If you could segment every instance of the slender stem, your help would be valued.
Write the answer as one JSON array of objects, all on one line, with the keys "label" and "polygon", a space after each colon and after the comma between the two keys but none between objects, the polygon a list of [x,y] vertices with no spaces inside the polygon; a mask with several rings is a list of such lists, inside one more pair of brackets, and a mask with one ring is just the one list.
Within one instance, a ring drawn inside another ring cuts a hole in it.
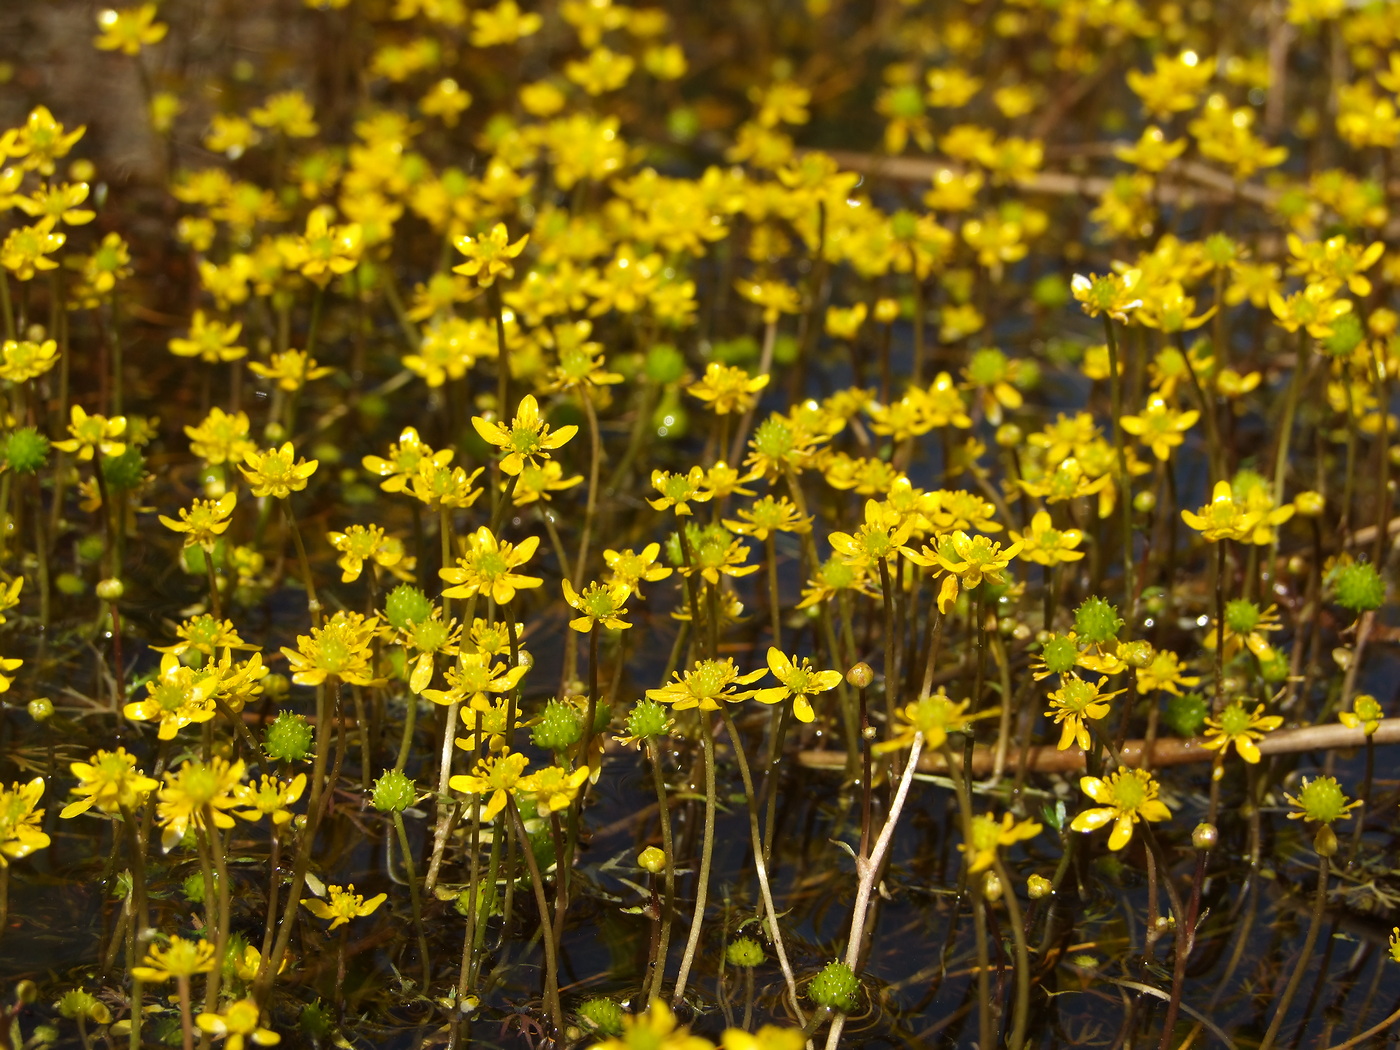
[{"label": "slender stem", "polygon": [[751,841],[756,874],[765,911],[770,935],[786,985],[791,1007],[801,1023],[806,1024],[797,991],[795,978],[787,956],[777,919],[759,827],[758,802],[741,737],[727,706],[722,705],[720,711],[732,744],[744,787],[749,817]]},{"label": "slender stem", "polygon": [[296,548],[300,567],[308,599],[308,608],[314,626],[319,627],[322,621],[322,607],[318,599],[313,576],[306,550],[296,519],[292,512],[289,500],[280,500]]},{"label": "slender stem", "polygon": [[431,894],[436,884],[444,852],[448,830],[455,807],[448,791],[460,702],[454,699],[448,706],[445,718],[443,741],[439,762],[438,794],[439,798],[439,817],[435,832],[434,845],[425,879],[425,892]]},{"label": "slender stem", "polygon": [[995,869],[1003,885],[1015,958],[1014,970],[1015,986],[1011,1034],[1007,1041],[1008,1050],[1019,1050],[1026,1045],[1026,1031],[1029,1015],[1031,975],[1028,949],[1019,901],[1014,884],[999,854],[995,860]]},{"label": "slender stem", "polygon": [[671,821],[660,748],[654,740],[647,740],[646,747],[653,773],[653,780],[658,802],[663,851],[665,855],[664,882],[664,898],[662,905],[660,932],[652,962],[652,978],[647,1000],[660,998],[664,981],[675,901],[675,872]]},{"label": "slender stem", "polygon": [[[856,861],[858,877],[856,895],[844,961],[854,974],[858,971],[870,908],[870,899],[892,841],[895,829],[903,809],[923,745],[922,733],[916,733],[887,818],[868,858],[858,857]],[[827,1050],[834,1050],[839,1044],[845,1016],[839,1013],[832,1021],[826,1044]],[[984,1042],[984,1046],[991,1046],[990,1042]]]},{"label": "slender stem", "polygon": [[1118,345],[1112,321],[1106,313],[1102,317],[1109,356],[1114,445],[1118,470],[1118,498],[1122,511],[1122,536],[1125,607],[1127,611],[1125,630],[1130,634],[1135,629],[1137,593],[1134,580],[1135,568],[1133,557],[1132,508],[1131,480],[1128,469],[1125,441],[1121,421],[1124,411],[1122,381],[1119,371]]},{"label": "slender stem", "polygon": [[600,473],[602,441],[595,407],[590,396],[585,392],[581,397],[588,423],[590,439],[590,463],[585,516],[580,539],[578,554],[574,563],[572,582],[576,590],[581,588],[588,561],[592,531],[595,519]]},{"label": "slender stem", "polygon": [[431,962],[422,920],[420,896],[411,849],[401,812],[395,809],[392,814],[398,841],[404,860],[410,892],[412,912],[421,957],[423,992],[425,996],[431,984]]},{"label": "slender stem", "polygon": [[561,1043],[566,1037],[558,984],[558,965],[553,937],[547,932],[551,925],[549,908],[545,894],[544,881],[513,796],[507,794],[506,807],[522,846],[540,916],[542,934],[541,938],[545,956],[545,1000],[557,1038]]},{"label": "slender stem", "polygon": [[1329,857],[1320,855],[1317,887],[1305,941],[1292,974],[1282,994],[1278,999],[1274,1015],[1258,1050],[1270,1050],[1278,1034],[1293,999],[1309,964],[1319,934],[1327,899],[1327,889],[1329,870]]},{"label": "slender stem", "polygon": [[691,924],[672,996],[672,1005],[678,1007],[682,1004],[690,971],[697,953],[701,933],[713,852],[716,799],[714,742],[709,712],[698,711],[701,724],[705,788],[704,820],[701,857],[697,878],[695,904]]},{"label": "slender stem", "polygon": [[193,1050],[194,1042],[189,977],[181,975],[176,977],[181,1017],[183,1050]]}]

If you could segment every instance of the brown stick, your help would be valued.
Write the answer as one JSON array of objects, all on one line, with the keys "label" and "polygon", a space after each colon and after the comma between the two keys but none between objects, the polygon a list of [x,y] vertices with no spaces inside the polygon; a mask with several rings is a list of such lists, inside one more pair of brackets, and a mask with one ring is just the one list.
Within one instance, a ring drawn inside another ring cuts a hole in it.
[{"label": "brown stick", "polygon": [[[1267,755],[1363,747],[1366,735],[1361,728],[1351,729],[1339,724],[1324,724],[1272,732],[1258,742],[1260,752]],[[1157,739],[1152,752],[1152,767],[1210,761],[1217,753],[1205,747],[1201,739]],[[1035,772],[1075,772],[1085,768],[1084,752],[1076,747],[1062,751],[1041,744],[1028,750],[1025,768]],[[820,770],[845,768],[846,757],[843,751],[801,751],[797,757],[801,766]],[[1400,744],[1400,718],[1381,719],[1373,738],[1375,745]],[[974,774],[985,775],[994,770],[995,748],[977,747],[971,756]],[[1135,767],[1142,765],[1145,744],[1144,740],[1128,740],[1120,754],[1125,765]],[[919,759],[919,773],[944,773],[946,768],[941,754],[925,754]]]}]

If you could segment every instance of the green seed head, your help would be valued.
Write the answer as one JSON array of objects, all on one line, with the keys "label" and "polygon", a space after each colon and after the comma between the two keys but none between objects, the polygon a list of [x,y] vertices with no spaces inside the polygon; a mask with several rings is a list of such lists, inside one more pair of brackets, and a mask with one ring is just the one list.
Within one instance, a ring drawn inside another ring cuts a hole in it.
[{"label": "green seed head", "polygon": [[563,752],[580,740],[582,736],[582,720],[573,705],[550,699],[539,721],[532,730],[532,740],[537,747],[556,752]]},{"label": "green seed head", "polygon": [[1118,616],[1115,606],[1103,599],[1098,597],[1090,597],[1080,605],[1075,614],[1075,631],[1088,643],[1101,645],[1114,640],[1125,622]]},{"label": "green seed head", "polygon": [[1328,776],[1322,776],[1309,781],[1305,777],[1297,796],[1286,796],[1291,803],[1301,811],[1300,815],[1305,819],[1324,824],[1328,824],[1343,817],[1352,806],[1335,778]]},{"label": "green seed head", "polygon": [[1352,562],[1335,570],[1333,576],[1333,584],[1337,603],[1354,612],[1359,613],[1380,608],[1385,596],[1385,583],[1376,569],[1370,562]]},{"label": "green seed head", "polygon": [[1343,358],[1350,356],[1362,342],[1365,334],[1360,317],[1354,312],[1343,315],[1330,323],[1332,333],[1320,342],[1328,354],[1334,357]]},{"label": "green seed head", "polygon": [[652,739],[666,735],[671,723],[664,705],[656,701],[645,699],[636,704],[628,716],[627,721],[628,735],[640,739]]},{"label": "green seed head", "polygon": [[840,961],[832,961],[811,982],[808,987],[808,993],[811,999],[820,1006],[826,1007],[848,1013],[855,1008],[859,982],[849,966]]},{"label": "green seed head", "polygon": [[396,586],[386,599],[385,615],[390,624],[402,631],[411,623],[421,622],[431,615],[433,606],[422,590],[406,583]]},{"label": "green seed head", "polygon": [[371,795],[372,804],[378,811],[400,813],[413,803],[416,797],[416,789],[413,781],[400,770],[392,769],[385,772],[374,784]]},{"label": "green seed head", "polygon": [[50,449],[50,444],[47,438],[32,427],[23,427],[12,432],[4,438],[0,446],[0,458],[12,470],[18,473],[34,473],[44,465]]},{"label": "green seed head", "polygon": [[750,968],[760,965],[764,960],[764,953],[760,944],[754,939],[747,937],[740,937],[731,942],[726,949],[726,960],[729,965],[737,967]]},{"label": "green seed head", "polygon": [[292,762],[308,760],[311,752],[313,740],[313,730],[306,717],[283,711],[278,714],[266,731],[264,745],[268,757],[276,761]]},{"label": "green seed head", "polygon": [[681,351],[671,344],[659,344],[652,347],[646,355],[645,368],[647,379],[658,385],[665,385],[678,382],[686,371],[686,361]]},{"label": "green seed head", "polygon": [[1074,640],[1065,635],[1054,635],[1044,643],[1042,653],[1048,671],[1057,674],[1065,674],[1074,668],[1078,653]]},{"label": "green seed head", "polygon": [[1228,602],[1225,609],[1225,626],[1232,632],[1242,635],[1249,634],[1257,627],[1262,618],[1262,613],[1256,603],[1241,599]]},{"label": "green seed head", "polygon": [[598,997],[584,1001],[578,1008],[578,1016],[584,1027],[595,1035],[611,1038],[619,1036],[623,1033],[622,1010],[618,1003],[609,998]]}]

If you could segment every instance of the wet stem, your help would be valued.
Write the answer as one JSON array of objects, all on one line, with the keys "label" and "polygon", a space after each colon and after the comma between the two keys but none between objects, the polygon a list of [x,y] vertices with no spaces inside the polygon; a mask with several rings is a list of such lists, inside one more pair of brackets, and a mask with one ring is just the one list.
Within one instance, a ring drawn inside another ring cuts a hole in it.
[{"label": "wet stem", "polygon": [[1113,420],[1113,434],[1118,473],[1119,500],[1122,510],[1122,535],[1125,607],[1127,611],[1126,630],[1131,634],[1136,618],[1137,593],[1134,580],[1135,568],[1133,559],[1132,500],[1131,482],[1126,455],[1125,441],[1121,419],[1124,412],[1122,382],[1116,333],[1111,319],[1106,313],[1101,315],[1108,349]]},{"label": "wet stem", "polygon": [[521,817],[513,796],[508,794],[506,804],[516,835],[523,846],[522,850],[528,868],[541,923],[542,933],[541,939],[545,956],[545,1001],[557,1038],[562,1042],[565,1038],[565,1029],[559,994],[557,956],[553,937],[548,932],[551,925],[550,914],[542,876]]},{"label": "wet stem", "polygon": [[1274,1015],[1258,1050],[1270,1050],[1278,1034],[1291,1003],[1309,965],[1318,937],[1324,912],[1326,907],[1329,870],[1329,857],[1319,855],[1318,881],[1306,937],[1296,964],[1282,995],[1278,998]]},{"label": "wet stem", "polygon": [[[672,996],[672,1006],[679,1007],[683,1001],[689,974],[697,952],[701,933],[713,852],[716,799],[714,742],[709,712],[701,710],[697,712],[701,724],[705,790],[704,816],[701,857],[697,875],[695,904],[688,936]],[[692,594],[692,608],[696,604]]]},{"label": "wet stem", "polygon": [[662,759],[661,749],[655,739],[648,739],[645,745],[652,769],[654,786],[658,801],[662,846],[665,857],[664,880],[664,899],[662,903],[660,931],[652,961],[652,978],[647,1001],[660,998],[664,981],[675,901],[675,875],[672,830]]},{"label": "wet stem", "polygon": [[422,986],[425,995],[431,984],[431,961],[422,920],[422,913],[418,882],[409,841],[401,812],[395,809],[392,814],[398,842],[403,856],[410,892],[412,912],[422,964]]}]

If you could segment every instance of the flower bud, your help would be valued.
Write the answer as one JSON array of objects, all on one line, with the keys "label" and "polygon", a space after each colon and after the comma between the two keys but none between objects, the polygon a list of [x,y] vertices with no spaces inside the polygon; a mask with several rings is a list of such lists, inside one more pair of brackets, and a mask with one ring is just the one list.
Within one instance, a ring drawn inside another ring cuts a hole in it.
[{"label": "flower bud", "polygon": [[659,874],[665,869],[666,857],[663,850],[654,846],[649,846],[638,855],[638,865],[653,875]]},{"label": "flower bud", "polygon": [[1321,493],[1311,490],[1307,490],[1296,495],[1294,501],[1295,512],[1304,517],[1317,517],[1324,511],[1326,503],[1325,498]]},{"label": "flower bud", "polygon": [[121,580],[113,577],[103,579],[97,583],[95,591],[98,598],[107,602],[115,602],[121,599],[124,593],[124,586]]},{"label": "flower bud", "polygon": [[1155,509],[1157,501],[1154,493],[1148,490],[1143,490],[1134,494],[1132,502],[1133,508],[1138,513],[1149,513]]},{"label": "flower bud", "polygon": [[1202,822],[1196,826],[1192,833],[1192,844],[1195,849],[1203,851],[1215,848],[1219,840],[1219,832],[1216,825],[1206,822]]},{"label": "flower bud", "polygon": [[1004,887],[1001,878],[993,871],[984,872],[982,891],[983,895],[987,901],[995,903],[1003,897]]},{"label": "flower bud", "polygon": [[1031,900],[1039,900],[1050,894],[1054,890],[1051,881],[1043,876],[1034,873],[1027,879],[1027,893]]},{"label": "flower bud", "polygon": [[996,430],[995,437],[997,445],[1004,448],[1014,448],[1022,444],[1025,436],[1022,428],[1013,423],[1004,423]]},{"label": "flower bud", "polygon": [[847,682],[856,688],[864,689],[869,687],[873,680],[873,671],[867,663],[859,662],[849,669],[846,675]]},{"label": "flower bud", "polygon": [[1338,839],[1330,824],[1322,824],[1315,835],[1314,844],[1315,852],[1321,857],[1329,858],[1335,855],[1338,849]]},{"label": "flower bud", "polygon": [[54,705],[50,699],[41,697],[29,701],[27,708],[28,713],[35,722],[46,722],[54,713]]}]

